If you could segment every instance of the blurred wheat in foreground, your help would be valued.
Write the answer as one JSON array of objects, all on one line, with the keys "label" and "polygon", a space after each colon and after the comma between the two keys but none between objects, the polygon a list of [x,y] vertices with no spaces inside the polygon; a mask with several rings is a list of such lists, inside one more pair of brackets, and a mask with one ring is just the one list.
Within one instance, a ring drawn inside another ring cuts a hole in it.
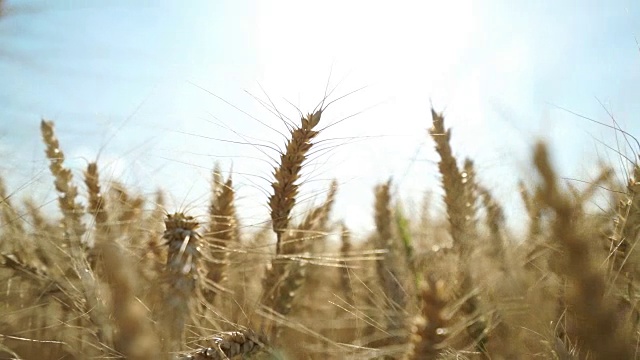
[{"label": "blurred wheat in foreground", "polygon": [[[202,360],[243,358],[275,359],[638,359],[640,258],[635,250],[640,234],[640,166],[637,159],[630,159],[626,183],[618,184],[611,169],[603,167],[600,176],[582,191],[561,181],[544,144],[536,144],[532,157],[537,176],[521,181],[521,197],[529,217],[525,236],[516,236],[506,227],[504,209],[478,180],[472,159],[455,159],[443,115],[433,111],[429,134],[438,153],[445,214],[406,214],[390,180],[372,189],[376,202],[364,206],[376,222],[367,238],[354,239],[347,225],[330,217],[335,198],[340,195],[337,181],[331,183],[323,200],[306,211],[298,210],[300,178],[318,135],[324,107],[302,118],[299,124],[290,128],[288,140],[274,168],[271,197],[265,199],[271,212],[271,225],[258,232],[241,231],[235,207],[236,192],[231,175],[214,168],[208,214],[189,214],[165,210],[162,192],[150,200],[114,181],[102,182],[98,163],[90,163],[84,171],[84,179],[75,179],[50,121],[41,122],[42,139],[58,199],[59,212],[43,215],[40,205],[28,198],[18,202],[0,180],[0,359],[185,359]],[[587,206],[598,188],[611,189],[612,206],[595,213]]]}]

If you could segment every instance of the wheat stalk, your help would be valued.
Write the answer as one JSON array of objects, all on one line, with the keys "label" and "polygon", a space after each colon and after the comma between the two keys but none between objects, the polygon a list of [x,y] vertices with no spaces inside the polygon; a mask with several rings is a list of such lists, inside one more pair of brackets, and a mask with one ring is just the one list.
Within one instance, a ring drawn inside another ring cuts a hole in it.
[{"label": "wheat stalk", "polygon": [[437,359],[444,349],[444,342],[448,338],[450,317],[447,313],[446,309],[448,302],[444,295],[444,281],[435,281],[431,277],[427,277],[426,282],[422,284],[419,294],[422,308],[421,314],[417,318],[412,328],[412,335],[409,350],[405,358],[407,360],[418,360]]},{"label": "wheat stalk", "polygon": [[640,275],[639,269],[630,269],[627,260],[636,244],[640,236],[640,163],[636,162],[634,165],[631,176],[629,176],[627,186],[627,191],[619,202],[614,220],[614,227],[610,236],[610,250],[613,255],[613,263],[617,270],[624,270],[630,275]]},{"label": "wheat stalk", "polygon": [[[59,194],[58,201],[59,207],[63,215],[62,222],[63,235],[66,242],[62,245],[68,248],[72,263],[71,268],[80,282],[80,290],[84,298],[78,306],[82,313],[88,313],[91,320],[98,328],[97,332],[102,344],[111,344],[111,336],[104,304],[99,299],[99,285],[92,270],[87,258],[88,244],[81,239],[87,230],[81,218],[84,213],[84,207],[77,200],[78,193],[76,184],[74,186],[72,172],[64,166],[65,157],[55,133],[53,122],[41,120],[41,133],[46,148],[45,152],[50,164],[49,168],[54,178],[54,185]],[[76,322],[82,323],[81,318],[75,318]],[[81,340],[80,344],[83,348],[85,343]],[[74,316],[68,313],[67,316]]]},{"label": "wheat stalk", "polygon": [[[351,271],[349,264],[345,261],[343,261],[342,264],[340,280],[341,287],[345,297],[347,303],[352,304],[354,303],[354,299],[353,288],[351,285],[351,277],[350,273]],[[341,245],[340,250],[341,254],[344,258],[348,257],[352,249],[353,245],[352,246],[350,231],[343,222],[340,226],[341,229],[340,234]]]},{"label": "wheat stalk", "polygon": [[103,259],[104,267],[111,293],[114,324],[118,330],[115,345],[116,350],[128,359],[143,360],[160,359],[160,343],[149,320],[149,315],[144,307],[136,297],[136,290],[137,286],[135,277],[130,276],[135,272],[130,263],[125,257],[117,242],[100,242],[97,247]]},{"label": "wheat stalk", "polygon": [[[307,275],[307,267],[305,262],[298,258],[292,257],[292,255],[309,255],[310,241],[315,241],[326,233],[330,213],[334,202],[337,189],[337,182],[332,180],[327,197],[322,205],[310,211],[300,225],[284,234],[282,245],[280,249],[286,257],[280,259],[276,257],[267,268],[263,282],[263,290],[268,291],[263,298],[263,304],[282,316],[291,313],[293,300],[297,292],[303,284]],[[279,329],[274,329],[273,337],[277,336]]]},{"label": "wheat stalk", "polygon": [[26,235],[21,217],[12,203],[5,186],[4,179],[0,176],[0,218],[2,222],[0,226],[3,230],[4,241],[0,241],[0,252],[18,254],[24,256],[24,255],[33,251],[33,245],[28,241],[20,241],[20,239],[30,239]]},{"label": "wheat stalk", "polygon": [[465,171],[461,173],[458,166],[450,145],[451,133],[450,129],[445,130],[443,115],[437,113],[432,109],[433,126],[429,131],[436,144],[436,149],[441,159],[438,164],[439,169],[445,194],[446,213],[450,224],[450,233],[453,240],[454,249],[459,253],[463,268],[461,290],[469,295],[461,309],[471,320],[468,325],[467,332],[476,344],[476,348],[483,353],[486,353],[487,331],[487,325],[480,313],[480,301],[474,289],[474,282],[470,273],[469,264],[474,247],[471,241],[477,237],[477,232],[475,228],[475,205],[476,201],[473,165],[471,161],[465,161]]},{"label": "wheat stalk", "polygon": [[385,295],[389,298],[391,307],[389,311],[394,315],[389,317],[389,330],[395,330],[403,328],[404,317],[403,313],[407,304],[406,292],[401,282],[405,277],[399,254],[402,252],[399,247],[398,240],[394,233],[392,226],[393,222],[393,217],[391,209],[391,195],[390,191],[391,183],[391,179],[385,183],[376,187],[375,192],[375,222],[377,233],[375,240],[375,246],[379,249],[386,250],[381,261],[376,262],[376,271]]},{"label": "wheat stalk", "polygon": [[529,219],[529,233],[528,235],[530,239],[534,239],[541,234],[542,230],[541,219],[541,210],[535,200],[534,196],[532,196],[523,181],[519,181],[518,185],[519,191]]},{"label": "wheat stalk", "polygon": [[165,300],[165,319],[170,351],[178,351],[184,342],[184,329],[186,321],[190,314],[190,303],[195,289],[197,273],[196,268],[199,259],[198,240],[199,235],[196,231],[199,225],[193,218],[182,213],[168,214],[165,220],[166,229],[164,235],[168,249],[166,266],[168,289]]},{"label": "wheat stalk", "polygon": [[[274,193],[269,199],[269,206],[271,211],[272,227],[277,236],[276,251],[276,256],[267,267],[262,283],[263,293],[262,304],[276,312],[283,315],[288,313],[296,290],[301,286],[304,279],[304,266],[297,262],[290,262],[287,256],[296,253],[300,246],[289,228],[291,212],[295,204],[299,189],[298,181],[302,167],[308,152],[312,146],[312,141],[320,132],[313,130],[320,120],[323,110],[319,110],[301,119],[301,126],[292,129],[287,143],[285,152],[281,154],[279,166],[275,168],[272,186]],[[272,333],[273,337],[277,336],[277,327],[267,331]]]}]

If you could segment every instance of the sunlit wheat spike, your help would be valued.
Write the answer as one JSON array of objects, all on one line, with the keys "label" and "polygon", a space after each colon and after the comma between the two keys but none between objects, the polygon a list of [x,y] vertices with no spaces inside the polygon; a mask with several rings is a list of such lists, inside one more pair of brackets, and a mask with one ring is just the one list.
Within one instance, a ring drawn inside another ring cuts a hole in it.
[{"label": "sunlit wheat spike", "polygon": [[98,167],[96,163],[92,162],[87,166],[87,170],[85,172],[85,183],[87,187],[89,195],[89,203],[88,210],[95,218],[97,226],[103,226],[108,223],[108,216],[106,212],[104,200],[99,181]]},{"label": "sunlit wheat spike", "polygon": [[55,136],[54,125],[51,121],[41,120],[41,129],[42,137],[46,146],[46,155],[50,162],[50,170],[55,179],[54,183],[55,187],[59,194],[58,200],[60,209],[63,215],[63,225],[66,237],[72,250],[81,248],[81,239],[85,232],[85,227],[81,220],[84,210],[83,206],[76,200],[78,193],[77,188],[73,183],[73,177],[71,171],[64,167],[65,156],[59,145],[57,137]]},{"label": "sunlit wheat spike", "polygon": [[442,176],[442,182],[445,193],[444,198],[447,210],[447,216],[451,227],[450,230],[454,245],[459,251],[464,252],[468,251],[470,247],[468,243],[471,237],[470,230],[470,222],[474,215],[466,196],[468,192],[450,145],[451,133],[451,129],[445,129],[443,115],[431,109],[433,127],[429,131],[436,145],[436,150],[440,157],[438,164],[439,171]]},{"label": "sunlit wheat spike", "polygon": [[279,254],[283,234],[289,226],[291,212],[295,204],[299,186],[297,182],[300,177],[300,173],[307,154],[312,146],[312,140],[318,135],[318,131],[313,130],[320,120],[323,110],[319,110],[302,118],[300,127],[297,127],[291,131],[290,138],[287,142],[285,151],[281,154],[280,159],[279,166],[275,168],[273,175],[274,179],[272,186],[274,193],[270,196],[269,201],[273,229],[278,238],[276,252]]}]

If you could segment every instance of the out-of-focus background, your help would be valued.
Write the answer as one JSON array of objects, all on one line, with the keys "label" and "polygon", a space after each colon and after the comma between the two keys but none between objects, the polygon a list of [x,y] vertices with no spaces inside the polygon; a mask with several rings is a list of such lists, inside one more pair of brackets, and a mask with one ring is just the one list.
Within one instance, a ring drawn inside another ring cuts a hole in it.
[{"label": "out-of-focus background", "polygon": [[56,198],[39,136],[40,118],[54,120],[61,145],[78,180],[87,162],[98,159],[104,182],[112,177],[148,194],[159,188],[166,190],[174,207],[196,213],[206,208],[211,170],[217,160],[225,171],[232,169],[239,197],[239,212],[246,226],[267,220],[266,204],[271,168],[278,156],[272,148],[284,146],[286,127],[269,109],[273,104],[282,115],[298,122],[299,112],[311,112],[329,88],[328,101],[336,100],[327,110],[320,126],[334,124],[323,131],[305,174],[301,207],[310,206],[313,199],[320,200],[331,178],[337,178],[341,185],[335,215],[357,230],[370,228],[374,185],[391,177],[409,209],[421,201],[426,191],[434,191],[434,209],[440,208],[437,161],[427,130],[430,126],[429,104],[445,112],[447,125],[453,128],[454,155],[475,160],[481,181],[518,216],[517,179],[528,180],[531,144],[540,137],[549,141],[561,176],[588,181],[596,174],[598,160],[621,164],[621,157],[607,147],[621,150],[631,157],[638,146],[611,130],[570,112],[613,126],[609,112],[624,131],[640,136],[640,54],[636,40],[640,27],[640,3],[629,0],[566,2],[559,1],[518,2],[502,0],[430,2],[308,1],[22,1],[4,1],[0,30],[0,172],[17,197],[31,196],[45,205]]}]

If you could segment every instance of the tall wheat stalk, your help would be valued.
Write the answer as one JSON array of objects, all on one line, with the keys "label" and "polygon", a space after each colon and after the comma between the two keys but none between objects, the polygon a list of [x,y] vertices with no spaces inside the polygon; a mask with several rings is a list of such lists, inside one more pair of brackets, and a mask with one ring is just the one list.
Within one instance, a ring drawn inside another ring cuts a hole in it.
[{"label": "tall wheat stalk", "polygon": [[[279,165],[275,168],[272,186],[274,192],[269,199],[273,229],[277,236],[276,255],[267,268],[262,284],[263,292],[262,304],[273,311],[285,316],[291,309],[291,303],[296,290],[301,286],[304,278],[304,268],[291,260],[291,256],[297,253],[300,245],[291,232],[290,225],[290,214],[295,204],[299,189],[298,181],[303,164],[312,145],[312,140],[318,135],[318,131],[313,130],[320,120],[322,113],[321,109],[301,119],[301,125],[291,130],[290,137],[287,141],[285,152],[281,153]],[[266,331],[275,337],[278,331],[272,322]]]},{"label": "tall wheat stalk", "polygon": [[166,268],[168,289],[165,296],[164,324],[168,338],[168,351],[180,351],[184,343],[184,333],[186,321],[190,316],[190,308],[196,285],[197,271],[196,267],[199,259],[198,240],[199,235],[195,230],[200,226],[193,218],[182,213],[168,214],[165,220],[166,229],[164,235],[168,249]]},{"label": "tall wheat stalk", "polygon": [[449,302],[445,297],[444,292],[444,283],[441,281],[435,281],[429,276],[422,285],[419,294],[422,308],[421,313],[416,319],[412,329],[412,335],[409,350],[405,358],[407,360],[421,360],[436,359],[443,353],[445,341],[448,337],[450,322],[450,316],[447,309]]},{"label": "tall wheat stalk", "polygon": [[118,242],[104,242],[97,244],[100,256],[102,256],[108,285],[110,287],[112,307],[112,314],[117,331],[114,343],[117,351],[128,359],[141,360],[152,360],[161,358],[161,346],[147,310],[139,301],[136,294],[137,287],[136,278],[131,276],[135,271],[130,261],[120,247]]},{"label": "tall wheat stalk", "polygon": [[478,247],[478,243],[473,243],[474,239],[478,239],[475,221],[476,215],[475,211],[476,199],[473,166],[470,160],[465,163],[466,170],[461,172],[458,166],[450,145],[451,129],[445,129],[443,115],[436,112],[432,108],[432,126],[430,133],[436,145],[436,150],[440,157],[438,167],[442,178],[442,182],[445,193],[444,197],[447,217],[450,225],[450,232],[453,242],[453,247],[460,256],[462,271],[461,291],[467,295],[466,300],[460,309],[469,317],[467,331],[474,342],[478,350],[486,354],[487,332],[487,324],[480,308],[481,303],[476,291],[469,266],[472,256],[473,250]]},{"label": "tall wheat stalk", "polygon": [[404,313],[407,303],[407,298],[406,291],[401,281],[406,278],[406,271],[402,271],[406,266],[402,261],[402,257],[398,255],[402,254],[402,246],[394,232],[393,227],[393,219],[391,199],[391,180],[376,187],[375,194],[375,222],[377,233],[375,237],[375,246],[379,249],[385,250],[382,260],[376,263],[376,271],[385,295],[389,298],[390,308],[388,311],[392,314],[389,318],[388,330],[395,331],[404,328]]}]

